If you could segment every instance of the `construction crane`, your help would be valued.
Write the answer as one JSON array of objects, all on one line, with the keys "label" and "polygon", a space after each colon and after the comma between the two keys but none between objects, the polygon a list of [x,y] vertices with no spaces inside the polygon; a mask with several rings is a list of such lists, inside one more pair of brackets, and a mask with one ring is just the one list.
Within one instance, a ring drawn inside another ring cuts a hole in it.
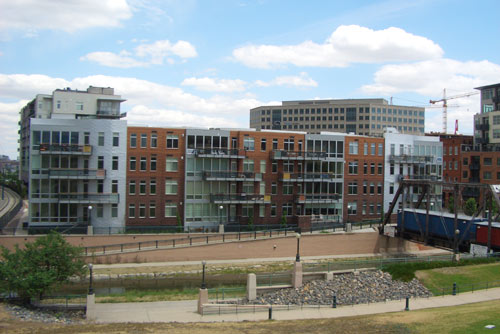
[{"label": "construction crane", "polygon": [[429,103],[431,104],[435,104],[439,102],[443,102],[443,134],[447,134],[447,107],[448,109],[447,101],[453,99],[472,96],[473,95],[479,94],[479,92],[478,91],[461,94],[447,97],[446,94],[446,89],[447,88],[443,89],[443,98],[438,100],[430,100]]}]

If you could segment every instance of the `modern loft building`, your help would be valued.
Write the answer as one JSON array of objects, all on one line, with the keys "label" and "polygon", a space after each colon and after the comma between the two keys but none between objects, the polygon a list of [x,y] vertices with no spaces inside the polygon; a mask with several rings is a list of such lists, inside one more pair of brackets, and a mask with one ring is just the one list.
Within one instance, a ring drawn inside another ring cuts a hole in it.
[{"label": "modern loft building", "polygon": [[389,127],[396,128],[400,134],[424,135],[425,109],[420,107],[390,105],[386,99],[338,99],[332,100],[283,101],[282,105],[272,106],[261,106],[250,110],[250,128],[292,131],[304,131],[308,133],[319,133],[323,131],[330,131],[382,137],[385,129]]},{"label": "modern loft building", "polygon": [[128,212],[127,225],[176,225],[180,222],[186,228],[191,228],[235,224],[279,224],[285,220],[289,224],[302,224],[306,219],[310,222],[343,221],[344,134],[328,133],[316,135],[290,131],[258,131],[250,129],[185,129],[128,127],[128,185],[127,202]]},{"label": "modern loft building", "polygon": [[480,90],[480,113],[475,115],[474,116],[474,140],[475,150],[480,150],[484,151],[489,150],[497,150],[497,147],[500,147],[500,83],[479,87],[475,88]]},{"label": "modern loft building", "polygon": [[[388,128],[384,134],[385,142],[384,212],[387,212],[401,181],[405,179],[442,181],[443,167],[442,169],[443,157],[443,144],[438,136],[420,136],[401,134],[393,128]],[[399,197],[396,208],[402,208],[402,198],[405,200],[405,208],[417,202],[422,190],[420,186],[413,186],[411,189]],[[440,185],[434,185],[430,192],[431,198],[430,209],[439,211],[442,206],[442,190]]]},{"label": "modern loft building", "polygon": [[119,196],[125,193],[126,167],[126,121],[119,119],[126,115],[120,112],[120,105],[124,100],[118,95],[114,95],[114,88],[89,87],[86,91],[72,90],[68,88],[55,90],[51,95],[39,94],[20,111],[20,177],[28,184],[29,194],[29,228],[63,226],[67,228],[91,225],[96,233],[113,231],[117,232],[125,226],[125,199]]}]

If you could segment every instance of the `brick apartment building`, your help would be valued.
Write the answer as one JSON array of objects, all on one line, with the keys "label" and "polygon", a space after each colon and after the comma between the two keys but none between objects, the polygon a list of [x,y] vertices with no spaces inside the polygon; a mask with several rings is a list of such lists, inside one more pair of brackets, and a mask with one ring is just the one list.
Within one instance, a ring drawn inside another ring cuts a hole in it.
[{"label": "brick apartment building", "polygon": [[351,221],[360,221],[364,220],[377,219],[381,217],[383,204],[384,166],[384,139],[375,137],[346,135],[345,140],[345,156],[344,191],[345,197],[343,210],[348,213],[348,219]]}]

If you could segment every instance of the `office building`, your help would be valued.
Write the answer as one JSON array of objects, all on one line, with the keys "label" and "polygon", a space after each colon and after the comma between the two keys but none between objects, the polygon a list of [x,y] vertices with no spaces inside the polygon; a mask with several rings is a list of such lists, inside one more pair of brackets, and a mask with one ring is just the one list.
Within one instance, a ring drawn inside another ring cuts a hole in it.
[{"label": "office building", "polygon": [[340,99],[338,100],[315,100],[293,101],[283,101],[282,105],[272,106],[261,106],[250,110],[250,128],[292,131],[303,131],[317,134],[323,131],[330,131],[382,137],[385,129],[389,127],[396,128],[400,133],[418,135],[424,135],[425,109],[420,107],[391,105],[384,99]]},{"label": "office building", "polygon": [[126,185],[126,121],[119,119],[125,115],[120,112],[120,105],[124,100],[118,95],[114,95],[113,88],[90,87],[85,91],[62,89],[55,90],[51,95],[40,94],[21,110],[20,149],[21,164],[20,177],[28,184],[29,196],[29,228],[50,227],[64,227],[68,229],[78,226],[92,226],[95,233],[121,232],[125,225],[125,198],[120,198],[120,194],[124,194]]}]

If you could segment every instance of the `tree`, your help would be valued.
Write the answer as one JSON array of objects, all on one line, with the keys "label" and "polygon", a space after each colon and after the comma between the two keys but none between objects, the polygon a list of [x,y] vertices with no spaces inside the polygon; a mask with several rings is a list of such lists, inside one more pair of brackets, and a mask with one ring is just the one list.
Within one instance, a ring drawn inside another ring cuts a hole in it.
[{"label": "tree", "polygon": [[471,197],[465,202],[464,209],[464,213],[467,215],[471,216],[476,212],[477,208],[476,200],[475,199]]},{"label": "tree", "polygon": [[453,196],[450,196],[448,200],[448,209],[450,213],[454,213],[455,207],[455,201]]},{"label": "tree", "polygon": [[254,229],[253,220],[253,214],[250,214],[249,218],[248,219],[248,227],[251,231],[252,230]]},{"label": "tree", "polygon": [[81,256],[82,252],[80,248],[71,245],[59,234],[54,231],[49,234],[39,238],[35,241],[30,243],[26,243],[25,248],[21,249],[16,245],[13,252],[2,246],[1,247],[1,254],[4,262],[0,262],[0,291],[8,293],[13,292],[25,302],[29,302],[32,297],[41,297],[64,283],[69,282],[69,278],[76,275],[81,276],[86,273],[87,268]]},{"label": "tree", "polygon": [[287,226],[287,220],[286,216],[287,212],[285,211],[284,211],[282,216],[281,219],[281,228],[286,228]]},{"label": "tree", "polygon": [[179,232],[181,232],[183,227],[182,221],[179,213],[177,212],[176,218],[177,220],[177,224]]}]

